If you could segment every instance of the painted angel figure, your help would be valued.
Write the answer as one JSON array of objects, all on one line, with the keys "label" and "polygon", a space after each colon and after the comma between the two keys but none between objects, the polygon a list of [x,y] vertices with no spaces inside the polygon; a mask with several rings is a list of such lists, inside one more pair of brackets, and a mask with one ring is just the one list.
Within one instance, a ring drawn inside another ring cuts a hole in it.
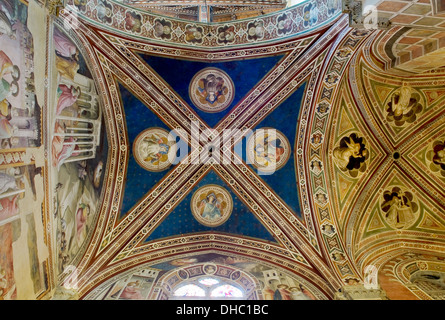
[{"label": "painted angel figure", "polygon": [[212,192],[204,199],[201,202],[199,206],[200,214],[201,212],[202,217],[211,220],[221,217],[221,205],[222,199],[218,199],[218,197]]},{"label": "painted angel figure", "polygon": [[359,142],[355,142],[350,136],[349,138],[344,140],[346,146],[334,149],[333,154],[335,160],[340,169],[345,170],[347,169],[347,167],[351,160],[351,158],[359,158],[366,157],[367,153],[367,149],[361,150],[361,145]]},{"label": "painted angel figure", "polygon": [[169,144],[164,143],[163,139],[157,134],[153,134],[153,135],[142,140],[140,144],[140,151],[143,158],[152,163],[160,161],[163,156],[168,155],[170,148]]},{"label": "painted angel figure", "polygon": [[269,137],[267,135],[263,141],[255,146],[255,158],[257,162],[261,164],[266,166],[277,163],[281,158],[284,153],[284,148],[280,139],[274,139],[269,141]]},{"label": "painted angel figure", "polygon": [[391,99],[391,109],[395,116],[398,117],[407,114],[412,110],[413,104],[411,100],[412,88],[408,86],[403,86],[395,93],[394,93]]}]

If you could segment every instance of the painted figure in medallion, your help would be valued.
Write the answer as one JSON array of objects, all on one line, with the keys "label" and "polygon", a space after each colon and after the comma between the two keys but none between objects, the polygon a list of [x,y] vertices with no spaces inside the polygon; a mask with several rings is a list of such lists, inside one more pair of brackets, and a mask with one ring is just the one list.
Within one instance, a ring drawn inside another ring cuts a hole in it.
[{"label": "painted figure in medallion", "polygon": [[366,167],[365,161],[368,157],[368,151],[365,147],[364,140],[363,138],[358,136],[355,132],[350,135],[342,138],[338,147],[333,150],[333,159],[336,164],[340,170],[344,171],[348,171],[352,176],[357,176],[357,170],[365,171]]},{"label": "painted figure in medallion", "polygon": [[264,26],[264,22],[261,20],[257,21],[255,21],[248,24],[248,40],[254,40],[254,41],[262,39],[264,36],[265,31]]},{"label": "painted figure in medallion", "polygon": [[142,23],[142,19],[141,15],[137,14],[136,13],[131,11],[127,11],[126,13],[125,20],[125,28],[130,31],[138,33],[141,32]]},{"label": "painted figure in medallion", "polygon": [[272,172],[279,169],[285,165],[290,155],[290,145],[286,137],[280,131],[270,128],[258,129],[248,140],[247,145],[247,155],[250,164],[262,171],[267,172]]},{"label": "painted figure in medallion", "polygon": [[109,23],[109,25],[112,21],[113,12],[112,9],[113,9],[111,4],[110,4],[105,0],[99,0],[99,2],[96,9],[97,9],[97,15],[98,19],[105,23]]},{"label": "painted figure in medallion", "polygon": [[225,44],[233,42],[235,39],[235,27],[232,25],[229,26],[219,27],[217,31],[218,37],[217,39],[218,43],[223,43]]},{"label": "painted figure in medallion", "polygon": [[171,22],[164,19],[161,20],[157,19],[156,18],[154,25],[154,33],[156,37],[159,37],[163,39],[169,39],[171,38],[172,28],[172,24]]},{"label": "painted figure in medallion", "polygon": [[199,222],[207,226],[216,226],[220,225],[226,221],[230,215],[232,208],[232,199],[227,190],[217,185],[209,185],[202,187],[195,192],[192,197],[191,204],[192,213]]},{"label": "painted figure in medallion", "polygon": [[195,75],[191,82],[189,90],[192,102],[200,109],[207,112],[218,112],[223,110],[231,104],[234,94],[234,86],[229,76],[221,70],[214,68],[206,68]]},{"label": "painted figure in medallion", "polygon": [[223,102],[224,96],[227,92],[227,87],[224,86],[224,80],[220,77],[213,74],[209,74],[205,79],[200,80],[198,89],[203,99],[209,103],[213,105],[216,101]]},{"label": "painted figure in medallion", "polygon": [[393,187],[391,191],[388,190],[384,192],[383,197],[384,200],[381,206],[383,213],[387,223],[392,227],[398,229],[403,229],[408,227],[416,220],[417,216],[418,207],[417,203],[413,200],[413,196],[410,192],[406,191],[402,191],[400,187]]},{"label": "painted figure in medallion", "polygon": [[166,169],[170,164],[176,153],[176,143],[166,130],[159,128],[151,128],[142,132],[135,140],[133,149],[135,158],[136,160],[141,166],[150,171],[160,171]]},{"label": "painted figure in medallion", "polygon": [[202,217],[211,220],[221,217],[221,213],[222,197],[217,197],[213,192],[208,195],[207,195],[205,199],[202,200],[199,206],[200,213]]},{"label": "painted figure in medallion", "polygon": [[282,145],[282,141],[278,138],[276,138],[269,140],[269,136],[265,136],[263,140],[256,144],[255,148],[256,160],[258,163],[266,166],[272,163],[274,164],[280,161],[281,157],[284,153],[285,149]]},{"label": "painted figure in medallion", "polygon": [[185,39],[187,42],[194,43],[200,43],[202,42],[203,34],[204,32],[202,27],[198,27],[194,25],[193,26],[189,25],[186,27],[185,34]]},{"label": "painted figure in medallion", "polygon": [[140,149],[146,161],[148,161],[153,164],[158,163],[163,160],[168,154],[170,147],[168,144],[164,143],[164,140],[158,135],[155,134],[151,136],[144,139],[140,144]]},{"label": "painted figure in medallion", "polygon": [[318,18],[318,9],[316,5],[316,3],[311,3],[304,7],[303,12],[303,24],[305,28],[310,27],[314,25],[317,22]]},{"label": "painted figure in medallion", "polygon": [[284,14],[277,18],[277,24],[278,34],[281,35],[291,32],[293,24],[291,19],[291,15],[288,13],[282,13]]},{"label": "painted figure in medallion", "polygon": [[387,105],[387,120],[397,126],[401,126],[407,123],[411,123],[417,119],[417,115],[424,109],[421,103],[421,97],[419,93],[415,89],[408,85],[403,85],[397,89],[393,92]]},{"label": "painted figure in medallion", "polygon": [[429,164],[429,169],[434,173],[443,179],[445,179],[445,137],[441,137],[437,140],[433,141],[426,153],[426,158]]}]

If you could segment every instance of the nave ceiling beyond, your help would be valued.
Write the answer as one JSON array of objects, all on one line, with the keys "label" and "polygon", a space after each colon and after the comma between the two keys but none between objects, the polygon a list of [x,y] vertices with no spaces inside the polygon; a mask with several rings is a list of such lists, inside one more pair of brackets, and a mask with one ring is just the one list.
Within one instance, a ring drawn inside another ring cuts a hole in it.
[{"label": "nave ceiling beyond", "polygon": [[[172,299],[184,283],[199,285],[205,277],[240,288],[246,299],[337,299],[350,288],[358,288],[369,298],[410,299],[444,299],[439,287],[444,266],[445,198],[445,129],[443,109],[445,102],[445,70],[441,64],[445,17],[423,1],[378,1],[379,18],[391,23],[383,29],[352,28],[347,4],[334,0],[306,1],[276,12],[239,20],[206,23],[160,15],[114,0],[69,1],[55,11],[50,2],[5,0],[1,8],[5,25],[0,41],[11,66],[19,66],[20,74],[3,62],[2,72],[5,95],[4,122],[0,169],[5,181],[1,202],[0,228],[5,245],[2,253],[3,299]],[[375,267],[381,290],[364,290],[370,265]],[[428,29],[425,44],[412,38]],[[402,25],[407,15],[418,20]],[[426,10],[409,13],[410,5]],[[415,23],[433,15],[427,25]]]}]

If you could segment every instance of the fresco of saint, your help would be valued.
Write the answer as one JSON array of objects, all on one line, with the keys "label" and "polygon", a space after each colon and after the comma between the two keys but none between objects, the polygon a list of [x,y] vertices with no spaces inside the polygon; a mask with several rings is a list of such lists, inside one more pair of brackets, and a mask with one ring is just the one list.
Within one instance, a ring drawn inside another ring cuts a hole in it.
[{"label": "fresco of saint", "polygon": [[409,227],[416,219],[418,215],[417,212],[418,205],[413,201],[413,197],[411,193],[407,191],[403,192],[399,187],[395,187],[390,191],[386,190],[383,196],[384,200],[381,207],[385,218],[387,223],[392,227],[397,229],[401,229]]},{"label": "fresco of saint", "polygon": [[261,129],[258,129],[252,136],[248,138],[247,147],[248,162],[261,171],[266,172],[273,172],[283,167],[289,158],[291,149],[290,145],[286,137],[280,131],[270,128],[265,128]]},{"label": "fresco of saint", "polygon": [[196,74],[193,78],[190,84],[189,91],[190,97],[195,106],[206,112],[219,112],[227,108],[233,100],[234,94],[234,87],[231,79],[224,71],[214,68],[205,68]]},{"label": "fresco of saint", "polygon": [[281,157],[284,153],[285,150],[280,139],[276,138],[269,141],[269,137],[267,135],[263,140],[255,146],[256,160],[259,164],[266,166],[272,163],[274,164],[280,161]]},{"label": "fresco of saint", "polygon": [[148,161],[153,164],[158,163],[162,161],[166,161],[166,157],[168,154],[170,147],[168,144],[164,143],[163,139],[155,134],[154,135],[141,141],[140,146],[141,153],[144,157],[146,161]]},{"label": "fresco of saint", "polygon": [[203,218],[209,219],[212,220],[221,217],[221,207],[222,197],[216,197],[216,195],[212,192],[203,200],[201,202],[200,207],[199,205],[200,213]]},{"label": "fresco of saint", "polygon": [[140,133],[133,144],[133,153],[138,164],[149,171],[161,171],[169,167],[173,161],[176,154],[176,145],[175,141],[166,130],[159,128],[149,128]]},{"label": "fresco of saint", "polygon": [[358,171],[363,172],[366,168],[366,164],[365,160],[369,157],[369,151],[366,149],[364,139],[365,138],[361,137],[354,133],[350,135],[341,139],[338,147],[334,148],[333,153],[333,160],[340,170],[349,172],[351,175],[356,176]]},{"label": "fresco of saint", "polygon": [[220,225],[226,221],[230,215],[232,208],[232,200],[230,195],[227,190],[217,185],[207,185],[197,190],[193,195],[191,203],[192,212],[196,219],[203,224],[209,226],[215,226]]},{"label": "fresco of saint", "polygon": [[202,98],[201,100],[202,102],[206,101],[208,103],[212,105],[218,102],[220,103],[224,102],[225,98],[225,94],[227,93],[228,89],[224,85],[224,81],[222,77],[218,77],[213,74],[209,74],[206,78],[199,81],[198,91]]}]

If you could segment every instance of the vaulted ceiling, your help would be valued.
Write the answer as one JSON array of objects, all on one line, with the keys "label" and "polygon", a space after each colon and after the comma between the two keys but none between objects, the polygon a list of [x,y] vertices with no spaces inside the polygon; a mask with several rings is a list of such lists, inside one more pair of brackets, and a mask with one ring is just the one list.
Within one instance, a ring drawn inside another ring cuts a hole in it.
[{"label": "vaulted ceiling", "polygon": [[[443,143],[444,129],[440,110],[445,96],[442,92],[445,79],[441,73],[407,77],[385,74],[381,63],[371,54],[379,31],[349,29],[347,15],[341,14],[338,6],[329,12],[327,3],[317,2],[318,15],[315,20],[307,19],[303,13],[311,10],[306,3],[278,14],[226,25],[203,25],[168,19],[134,11],[142,22],[139,29],[130,28],[129,9],[113,2],[113,20],[106,24],[95,16],[95,1],[90,1],[80,12],[77,28],[71,30],[80,41],[89,59],[103,108],[108,145],[107,170],[96,224],[86,251],[78,260],[80,295],[86,294],[107,279],[136,266],[149,265],[202,252],[215,252],[257,258],[300,275],[328,298],[350,280],[363,281],[363,269],[377,257],[403,242],[403,247],[415,249],[440,248],[443,240],[443,179],[430,154],[437,143]],[[230,129],[254,129],[273,128],[284,135],[283,144],[289,154],[284,166],[266,176],[248,161],[248,137],[238,137],[220,150],[232,161],[221,163],[208,156],[209,145],[218,145],[215,137]],[[134,143],[140,133],[149,128],[172,129],[187,147],[179,163],[159,171],[143,169],[136,158]],[[234,83],[229,88],[233,100],[221,111],[211,111],[198,107],[190,87],[196,74],[207,68],[217,68]],[[191,213],[194,196],[205,186],[225,190],[232,200],[230,216],[223,224],[212,226],[201,224]],[[388,110],[394,91],[407,84],[420,107],[400,120]],[[394,222],[388,218],[385,203],[395,198],[408,199],[412,217],[410,221]],[[347,142],[360,144],[360,155],[352,168],[342,166],[349,161]],[[190,28],[201,33],[199,38],[188,37]],[[170,32],[158,33],[157,25],[168,26]],[[262,32],[251,35],[249,28],[262,26]],[[194,142],[197,129],[205,138]],[[280,21],[290,19],[287,29],[281,27]],[[65,19],[71,17],[67,9],[60,14]],[[190,161],[199,154],[199,162]]]},{"label": "vaulted ceiling", "polygon": [[[411,29],[384,30],[350,28],[350,15],[342,12],[342,2],[333,0],[307,1],[287,9],[243,20],[215,23],[203,23],[162,16],[116,1],[91,0],[86,3],[70,0],[57,17],[48,18],[46,27],[48,39],[54,39],[60,31],[77,46],[82,62],[69,82],[69,68],[60,61],[58,45],[50,44],[47,56],[47,72],[52,81],[44,105],[54,106],[43,113],[50,124],[45,130],[44,137],[53,154],[60,121],[65,127],[73,124],[73,119],[55,112],[57,89],[63,83],[82,83],[82,96],[92,80],[100,114],[93,126],[99,139],[91,167],[103,166],[103,177],[83,186],[78,201],[90,204],[87,228],[81,239],[65,241],[60,236],[71,238],[67,231],[68,216],[77,217],[78,207],[70,207],[70,192],[79,186],[75,162],[53,165],[47,162],[48,181],[44,206],[49,220],[50,265],[55,265],[50,284],[70,286],[74,267],[77,298],[91,299],[103,297],[105,290],[124,276],[144,270],[162,270],[165,281],[185,265],[214,264],[230,273],[243,263],[256,262],[249,274],[272,268],[295,277],[318,299],[333,299],[337,291],[348,284],[363,283],[366,267],[372,264],[384,271],[392,259],[410,260],[406,253],[416,253],[419,261],[443,257],[445,236],[445,165],[441,157],[445,146],[445,70],[440,67],[443,27],[438,20],[429,39],[437,42],[435,49],[418,54],[399,44]],[[276,166],[272,169],[251,159],[265,158],[258,148],[265,147],[264,135],[257,139],[259,129],[275,130],[273,134]],[[218,199],[220,220],[203,218],[201,204],[213,193]],[[210,98],[209,75],[222,78],[216,101]],[[420,70],[416,59],[430,59],[436,57],[428,70]],[[386,6],[394,20],[405,13]],[[166,152],[149,150],[163,143]],[[76,152],[91,152],[82,145]]]}]

